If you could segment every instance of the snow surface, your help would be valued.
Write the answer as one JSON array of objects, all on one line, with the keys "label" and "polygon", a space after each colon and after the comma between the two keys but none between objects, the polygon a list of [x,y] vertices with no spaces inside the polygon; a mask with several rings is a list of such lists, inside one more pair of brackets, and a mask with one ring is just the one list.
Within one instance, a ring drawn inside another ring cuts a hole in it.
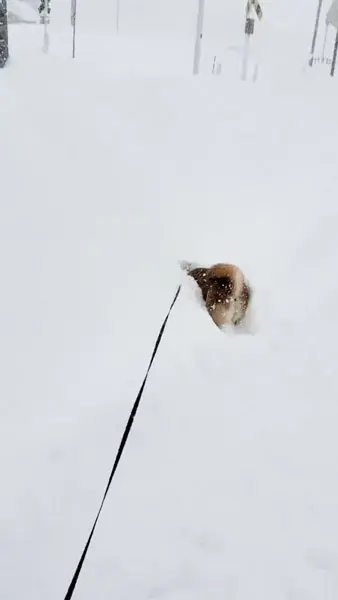
[{"label": "snow surface", "polygon": [[[201,77],[191,77],[196,0],[177,1],[121,0],[120,35],[116,37],[113,5],[104,0],[104,20],[88,0],[80,0],[76,62],[72,61],[68,2],[54,2],[49,55],[42,54],[43,28],[35,25],[10,27],[11,59],[0,75],[1,118],[0,123],[1,199],[0,391],[1,431],[0,590],[3,600],[62,600],[95,517],[129,413],[147,367],[156,335],[182,276],[177,263],[181,259],[199,262],[230,261],[241,265],[254,288],[255,335],[226,335],[219,332],[195,298],[186,281],[165,333],[134,427],[103,511],[75,593],[76,600],[148,600],[335,600],[338,596],[338,385],[335,346],[338,334],[336,269],[338,244],[336,129],[337,85],[324,68],[305,69],[316,3],[298,2],[300,9],[292,12],[292,1],[270,3],[254,49],[260,65],[257,84],[239,82],[240,55],[228,46],[242,47],[242,17],[236,2],[209,1]],[[210,76],[214,53],[223,64],[223,76]]]}]

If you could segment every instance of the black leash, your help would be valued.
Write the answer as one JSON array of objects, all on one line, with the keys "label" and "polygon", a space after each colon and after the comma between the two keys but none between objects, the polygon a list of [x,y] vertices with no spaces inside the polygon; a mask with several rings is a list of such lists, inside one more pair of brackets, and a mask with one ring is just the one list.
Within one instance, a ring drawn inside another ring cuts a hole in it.
[{"label": "black leash", "polygon": [[101,504],[88,539],[69,587],[64,600],[70,600],[72,597],[85,559],[99,518],[113,478],[120,460],[135,418],[149,373],[160,344],[168,319],[180,293],[181,286],[179,286],[169,310],[158,335],[149,365],[144,379],[129,417],[116,457],[108,482]]}]

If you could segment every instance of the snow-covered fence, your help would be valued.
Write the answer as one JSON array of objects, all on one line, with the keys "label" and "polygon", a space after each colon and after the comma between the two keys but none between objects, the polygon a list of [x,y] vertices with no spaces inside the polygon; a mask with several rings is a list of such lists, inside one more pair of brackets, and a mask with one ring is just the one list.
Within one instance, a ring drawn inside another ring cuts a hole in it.
[{"label": "snow-covered fence", "polygon": [[0,68],[4,67],[7,61],[9,55],[8,42],[8,33],[7,10],[7,0],[0,0]]},{"label": "snow-covered fence", "polygon": [[[335,69],[338,51],[338,0],[333,0],[331,5],[327,13],[325,21],[325,28],[324,40],[321,54],[318,58],[315,55],[316,44],[319,30],[321,16],[323,4],[323,0],[318,0],[316,15],[309,60],[309,66],[311,67],[315,64],[322,64],[331,65],[330,73],[332,77],[335,73]],[[328,30],[331,25],[336,31],[335,41],[332,58],[325,57],[327,41]]]},{"label": "snow-covered fence", "polygon": [[[261,20],[263,16],[263,12],[259,0],[247,0],[246,6],[245,23],[245,41],[243,61],[242,72],[242,79],[246,79],[247,67],[249,56],[249,45],[250,39],[254,32],[254,27],[255,17]],[[196,28],[193,67],[193,74],[195,75],[199,73],[200,67],[201,54],[204,23],[205,0],[198,0],[198,10]],[[215,72],[213,68],[213,73]]]}]

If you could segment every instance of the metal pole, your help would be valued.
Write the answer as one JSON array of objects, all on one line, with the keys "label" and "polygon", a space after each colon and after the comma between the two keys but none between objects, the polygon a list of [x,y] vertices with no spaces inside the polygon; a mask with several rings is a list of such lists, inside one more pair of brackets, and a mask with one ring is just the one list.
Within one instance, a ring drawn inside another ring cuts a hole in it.
[{"label": "metal pole", "polygon": [[116,0],[116,31],[117,35],[119,33],[119,29],[120,13],[120,0]]},{"label": "metal pole", "polygon": [[319,24],[320,17],[323,1],[324,0],[319,0],[317,10],[316,18],[313,35],[311,49],[310,57],[309,62],[309,66],[312,67],[313,65],[314,55]]},{"label": "metal pole", "polygon": [[49,4],[49,0],[45,0],[44,11],[43,10],[44,18],[44,32],[43,51],[48,54],[49,48],[49,40],[48,23],[48,19],[49,11],[48,13]]},{"label": "metal pole", "polygon": [[327,24],[326,23],[325,33],[322,50],[321,61],[323,64],[325,60],[325,53],[327,40],[328,30],[329,25]]},{"label": "metal pole", "polygon": [[71,22],[73,29],[73,35],[72,54],[72,58],[74,59],[76,55],[76,30],[77,10],[77,0],[72,0],[71,5],[71,11],[72,9],[71,18]]},{"label": "metal pole", "polygon": [[212,70],[212,74],[214,75],[215,71],[216,60],[216,56],[215,54],[214,58]]},{"label": "metal pole", "polygon": [[253,82],[256,82],[258,78],[259,68],[258,62],[255,66],[255,67],[253,75]]},{"label": "metal pole", "polygon": [[247,71],[249,59],[250,45],[250,41],[251,37],[254,33],[254,28],[255,22],[253,17],[252,8],[252,1],[248,0],[246,5],[245,18],[245,29],[244,27],[245,39],[243,57],[241,79],[246,82],[247,75]]},{"label": "metal pole", "polygon": [[250,35],[246,34],[245,36],[245,40],[243,57],[242,68],[242,72],[241,79],[246,82],[247,74],[247,70],[249,57],[250,47]]},{"label": "metal pole", "polygon": [[203,34],[204,14],[205,0],[199,0],[199,4],[198,11],[196,31],[195,46],[194,55],[193,70],[193,74],[195,75],[199,74],[200,63],[201,53],[201,46],[202,42]]},{"label": "metal pole", "polygon": [[338,50],[338,30],[337,30],[334,47],[332,62],[331,67],[331,73],[330,73],[332,77],[334,76],[335,72],[336,63]]}]

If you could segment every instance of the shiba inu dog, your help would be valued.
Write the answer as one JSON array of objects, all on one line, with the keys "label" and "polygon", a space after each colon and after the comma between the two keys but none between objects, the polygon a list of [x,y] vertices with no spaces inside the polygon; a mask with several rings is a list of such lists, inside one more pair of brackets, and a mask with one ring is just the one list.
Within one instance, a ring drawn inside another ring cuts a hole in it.
[{"label": "shiba inu dog", "polygon": [[251,296],[251,290],[249,285],[245,280],[244,274],[236,265],[224,263],[220,263],[207,267],[199,267],[187,262],[183,261],[180,264],[182,269],[195,280],[199,287],[207,310],[214,323],[220,328],[226,325],[232,325],[236,326],[242,323],[247,311]]}]

